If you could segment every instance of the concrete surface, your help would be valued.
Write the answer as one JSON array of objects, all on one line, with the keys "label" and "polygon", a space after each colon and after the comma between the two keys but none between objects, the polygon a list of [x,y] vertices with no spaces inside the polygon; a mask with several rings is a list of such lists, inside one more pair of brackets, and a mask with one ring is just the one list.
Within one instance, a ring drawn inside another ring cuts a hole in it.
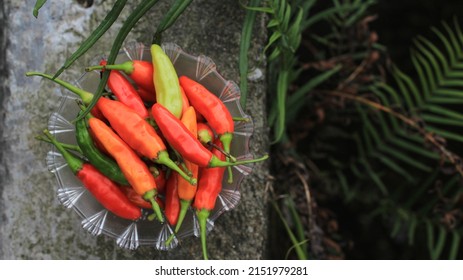
[{"label": "concrete surface", "polygon": [[[94,237],[83,229],[76,214],[59,203],[55,194],[56,180],[47,169],[45,158],[50,146],[34,139],[46,126],[51,112],[57,109],[60,91],[58,87],[42,79],[25,77],[24,73],[28,71],[38,71],[53,73],[90,33],[110,8],[113,1],[95,1],[91,7],[82,7],[75,1],[49,0],[40,12],[38,20],[31,15],[33,1],[4,0],[0,5],[0,191],[0,259],[202,259],[199,239],[192,237],[182,242],[178,248],[168,252],[161,252],[147,246],[132,251],[119,248],[114,240],[103,236]],[[239,82],[238,61],[240,35],[244,12],[238,1],[195,0],[174,26],[166,32],[164,39],[176,43],[193,54],[206,54],[214,60],[225,78]],[[253,172],[243,183],[241,201],[237,208],[219,218],[208,238],[209,253],[212,259],[265,259],[267,255],[267,208],[265,187],[268,174],[268,163],[257,165]],[[252,152],[258,156],[268,151],[268,134],[265,117],[265,78],[251,82],[246,112],[252,116],[255,122],[255,132],[252,141]],[[158,22],[172,1],[160,1],[141,21],[127,39],[149,43]],[[97,55],[108,51],[121,21],[116,24],[97,44],[92,50],[60,77],[65,80],[73,81],[79,77],[84,66]],[[256,65],[259,53],[265,43],[264,18],[258,18],[250,55],[250,65]],[[138,1],[130,1],[120,18],[125,18]]]}]

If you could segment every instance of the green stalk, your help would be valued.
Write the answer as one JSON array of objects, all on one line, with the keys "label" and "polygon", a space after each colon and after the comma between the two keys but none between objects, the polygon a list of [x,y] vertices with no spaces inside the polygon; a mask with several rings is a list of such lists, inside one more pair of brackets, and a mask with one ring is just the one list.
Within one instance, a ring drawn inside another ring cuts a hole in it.
[{"label": "green stalk", "polygon": [[93,98],[93,94],[69,83],[64,81],[57,78],[54,78],[50,75],[38,72],[28,72],[27,71],[26,76],[39,76],[45,78],[54,82],[62,86],[68,90],[79,96],[84,104],[87,105],[91,102]]},{"label": "green stalk", "polygon": [[210,213],[211,212],[205,209],[202,209],[197,212],[197,216],[199,221],[200,229],[200,235],[202,248],[203,256],[204,260],[208,260],[207,247],[206,241],[207,229],[207,220],[209,216]]}]

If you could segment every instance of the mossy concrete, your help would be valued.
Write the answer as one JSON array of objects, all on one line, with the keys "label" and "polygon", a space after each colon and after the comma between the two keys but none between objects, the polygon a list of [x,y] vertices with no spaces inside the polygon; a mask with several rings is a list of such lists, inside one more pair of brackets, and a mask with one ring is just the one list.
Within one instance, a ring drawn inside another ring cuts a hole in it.
[{"label": "mossy concrete", "polygon": [[[85,8],[73,1],[47,1],[36,20],[31,13],[31,8],[19,1],[5,0],[0,5],[0,145],[0,214],[0,259],[202,259],[199,239],[192,237],[185,240],[174,250],[163,253],[151,247],[142,247],[133,251],[120,249],[114,240],[103,236],[93,236],[83,229],[77,214],[59,204],[56,194],[56,179],[47,169],[45,158],[50,146],[33,139],[46,127],[50,113],[56,110],[59,103],[60,89],[50,82],[34,77],[25,77],[24,73],[28,71],[40,71],[52,74],[90,33],[111,7],[112,1],[95,1],[91,7]],[[176,23],[164,34],[164,40],[176,43],[190,53],[197,55],[204,54],[212,58],[225,78],[239,82],[238,60],[241,31],[245,12],[238,1],[195,0]],[[242,194],[240,203],[233,211],[227,212],[216,221],[214,229],[208,236],[209,253],[212,259],[267,259],[267,201],[266,186],[268,179],[268,162],[255,165],[253,173],[244,180],[241,187]],[[257,156],[268,152],[268,130],[266,124],[265,97],[265,75],[249,82],[249,96],[246,111],[254,119],[255,131],[251,140],[252,152]],[[114,27],[83,57],[62,75],[62,79],[72,81],[79,78],[84,67],[98,55],[108,51],[122,21],[118,21]],[[161,1],[143,18],[126,40],[135,40],[149,44],[155,28],[172,1]],[[264,18],[258,18],[249,55],[251,67],[258,64],[259,55],[265,42],[265,29]],[[138,2],[128,4],[120,18],[125,18]]]}]

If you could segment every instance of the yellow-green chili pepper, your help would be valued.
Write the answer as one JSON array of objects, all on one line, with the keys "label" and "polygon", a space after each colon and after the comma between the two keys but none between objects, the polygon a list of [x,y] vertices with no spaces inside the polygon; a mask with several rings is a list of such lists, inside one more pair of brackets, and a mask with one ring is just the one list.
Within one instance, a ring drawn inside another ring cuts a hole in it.
[{"label": "yellow-green chili pepper", "polygon": [[178,118],[180,118],[182,114],[182,106],[183,104],[181,91],[177,73],[170,59],[159,45],[153,44],[150,49],[152,57],[153,68],[153,79],[155,87],[157,104],[159,103],[169,110],[172,114]]}]

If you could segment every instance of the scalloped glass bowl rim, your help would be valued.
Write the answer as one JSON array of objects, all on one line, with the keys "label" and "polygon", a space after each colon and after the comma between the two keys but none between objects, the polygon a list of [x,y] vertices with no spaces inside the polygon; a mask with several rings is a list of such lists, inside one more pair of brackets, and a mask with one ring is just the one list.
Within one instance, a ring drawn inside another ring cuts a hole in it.
[{"label": "scalloped glass bowl rim", "polygon": [[[114,239],[120,247],[128,249],[135,249],[141,246],[153,246],[160,250],[168,250],[176,247],[181,239],[191,236],[199,236],[199,225],[192,209],[190,209],[181,230],[170,245],[166,246],[164,242],[172,232],[172,228],[166,223],[162,224],[155,221],[149,222],[145,219],[148,213],[144,213],[144,218],[137,221],[130,221],[119,218],[106,211],[85,189],[66,166],[61,156],[54,148],[47,154],[47,163],[49,170],[55,174],[58,182],[58,188],[57,193],[59,201],[66,207],[74,210],[82,220],[82,227],[93,235],[103,234]],[[231,149],[232,154],[239,159],[252,158],[249,149],[250,141],[253,131],[253,123],[251,117],[245,114],[240,105],[239,98],[240,94],[238,86],[234,82],[224,79],[217,70],[214,62],[209,57],[202,55],[194,56],[185,52],[177,45],[173,43],[166,43],[161,45],[163,49],[171,59],[179,75],[186,75],[199,81],[224,102],[233,116],[248,118],[249,122],[235,122],[235,134]],[[61,103],[57,112],[51,114],[48,124],[48,128],[60,141],[75,144],[74,126],[70,123],[79,110],[74,100],[77,96],[63,90]],[[240,165],[233,168],[233,184],[226,183],[228,176],[226,171],[223,185],[223,189],[217,200],[217,206],[211,213],[208,223],[208,231],[212,230],[215,220],[225,212],[231,210],[240,202],[240,185],[243,179],[252,172],[252,165]],[[149,48],[140,43],[132,42],[125,45],[115,63],[119,63],[129,60],[151,60]],[[77,81],[76,85],[90,92],[96,91],[100,74],[96,71],[86,73]],[[103,57],[99,56],[98,62]]]}]

